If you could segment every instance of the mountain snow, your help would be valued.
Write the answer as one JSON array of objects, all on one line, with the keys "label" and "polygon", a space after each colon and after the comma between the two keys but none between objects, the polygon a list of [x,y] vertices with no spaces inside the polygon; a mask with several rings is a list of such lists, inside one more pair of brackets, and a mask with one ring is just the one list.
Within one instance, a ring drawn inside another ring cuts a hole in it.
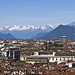
[{"label": "mountain snow", "polygon": [[4,29],[2,28],[0,28],[0,31]]},{"label": "mountain snow", "polygon": [[75,26],[75,22],[71,22],[73,23],[67,24],[70,26]]},{"label": "mountain snow", "polygon": [[42,26],[41,27],[42,31],[43,30],[51,28],[55,29],[54,28],[52,25],[47,24]]},{"label": "mountain snow", "polygon": [[26,30],[30,29],[28,30],[38,30],[36,29],[46,30],[50,28],[50,29],[54,29],[54,26],[50,25],[51,24],[47,24],[42,26],[31,25],[27,25],[23,26],[17,25],[12,26],[0,27],[0,31],[5,30],[13,31],[15,30],[19,31]]},{"label": "mountain snow", "polygon": [[23,25],[25,26],[19,25],[8,26],[4,27],[0,27],[0,32],[5,33],[5,34],[9,33],[15,37],[15,38],[22,39],[29,39],[38,34],[39,33],[46,33],[53,30],[54,28],[52,25],[48,24],[40,26],[34,25]]}]

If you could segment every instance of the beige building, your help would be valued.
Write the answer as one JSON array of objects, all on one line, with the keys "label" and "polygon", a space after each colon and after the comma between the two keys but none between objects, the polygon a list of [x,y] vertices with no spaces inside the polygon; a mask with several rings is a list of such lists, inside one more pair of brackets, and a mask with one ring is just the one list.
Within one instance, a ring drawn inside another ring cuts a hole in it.
[{"label": "beige building", "polygon": [[49,57],[49,62],[62,62],[69,61],[70,60],[75,61],[75,56],[51,56],[53,57]]},{"label": "beige building", "polygon": [[61,44],[66,44],[66,36],[61,36],[61,40],[60,38]]},{"label": "beige building", "polygon": [[[65,62],[70,60],[75,61],[75,56],[55,56],[56,52],[52,52],[54,53],[51,55],[38,55],[38,52],[34,52],[34,55],[28,56],[24,57],[26,56],[21,56],[20,60],[22,61],[26,61],[28,63],[32,63],[32,64],[40,62],[46,63],[49,62],[57,62],[57,63],[61,62]],[[42,60],[42,61],[41,62],[41,60]]]}]

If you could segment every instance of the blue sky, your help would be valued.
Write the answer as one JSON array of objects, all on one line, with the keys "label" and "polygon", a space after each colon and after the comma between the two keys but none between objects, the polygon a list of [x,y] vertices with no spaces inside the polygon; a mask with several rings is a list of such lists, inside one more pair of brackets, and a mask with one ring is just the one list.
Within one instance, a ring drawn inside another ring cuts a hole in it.
[{"label": "blue sky", "polygon": [[42,26],[40,25],[50,24],[54,26],[58,26],[60,24],[67,24],[72,22],[75,21],[75,0],[0,0],[0,25],[1,27],[6,26],[20,25],[24,26],[22,25],[37,25]]}]

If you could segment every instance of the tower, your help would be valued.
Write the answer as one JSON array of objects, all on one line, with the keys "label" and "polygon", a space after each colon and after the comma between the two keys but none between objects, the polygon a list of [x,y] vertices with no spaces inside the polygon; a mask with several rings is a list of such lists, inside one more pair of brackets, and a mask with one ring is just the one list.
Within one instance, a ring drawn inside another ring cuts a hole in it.
[{"label": "tower", "polygon": [[61,40],[60,38],[61,44],[66,44],[66,36],[61,36]]}]

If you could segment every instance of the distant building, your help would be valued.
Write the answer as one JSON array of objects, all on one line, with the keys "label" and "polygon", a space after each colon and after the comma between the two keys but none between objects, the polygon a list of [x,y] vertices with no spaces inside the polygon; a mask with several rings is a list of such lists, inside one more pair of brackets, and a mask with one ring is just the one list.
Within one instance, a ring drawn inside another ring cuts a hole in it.
[{"label": "distant building", "polygon": [[[20,60],[22,61],[26,61],[26,63],[39,63],[37,62],[42,63],[47,63],[48,61],[48,57],[51,56],[55,56],[56,52],[52,52],[54,53],[49,55],[44,54],[40,54],[40,52],[34,52],[33,55],[29,56],[23,55],[20,56]],[[45,57],[46,57],[46,58],[45,59]]]},{"label": "distant building", "polygon": [[31,64],[38,63],[48,63],[48,58],[46,57],[37,57],[33,56],[32,58],[31,56],[26,58],[26,63],[33,63]]},{"label": "distant building", "polygon": [[54,55],[57,53],[55,52],[52,53],[54,54],[45,55],[47,54],[43,55],[39,55],[38,52],[34,52],[34,55],[23,57],[21,57],[26,59],[24,60],[24,59],[20,61],[27,61],[25,62],[28,63],[33,63],[31,64],[38,63],[42,63],[55,62],[59,63],[62,62],[71,61],[69,60],[75,61],[75,56],[58,56]]},{"label": "distant building", "polygon": [[62,43],[60,44],[66,44],[66,36],[61,36],[60,42]]},{"label": "distant building", "polygon": [[6,47],[1,49],[1,54],[2,56],[14,59],[20,60],[20,47]]}]

